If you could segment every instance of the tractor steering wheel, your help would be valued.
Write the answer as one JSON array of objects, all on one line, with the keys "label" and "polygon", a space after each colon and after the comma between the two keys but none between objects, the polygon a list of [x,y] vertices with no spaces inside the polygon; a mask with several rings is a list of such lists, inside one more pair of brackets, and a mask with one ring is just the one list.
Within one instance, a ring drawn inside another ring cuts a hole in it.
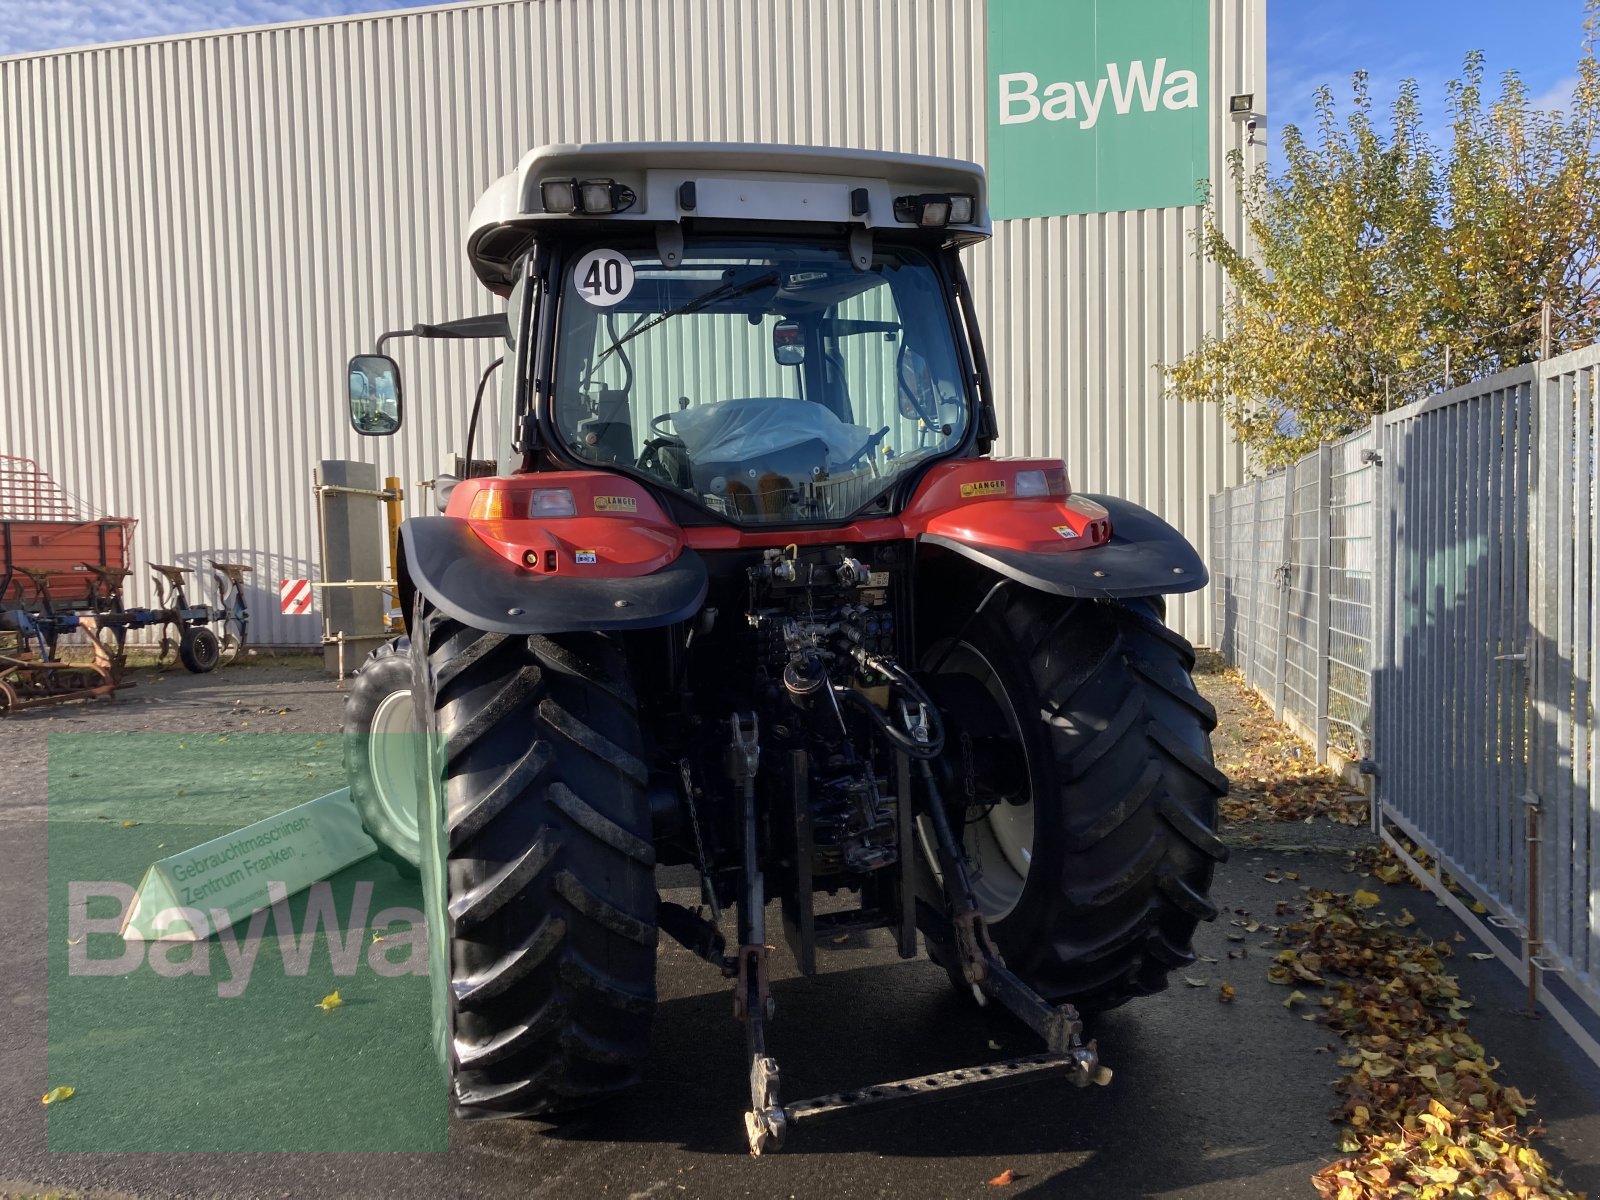
[{"label": "tractor steering wheel", "polygon": [[669,411],[651,418],[649,423],[651,428],[657,433],[666,437],[679,438],[676,434],[664,427],[669,423],[673,422],[676,415],[676,412]]},{"label": "tractor steering wheel", "polygon": [[[890,430],[890,426],[885,426],[869,437],[859,450],[844,465],[845,469],[853,468],[865,457],[869,456],[879,446]],[[877,462],[876,458],[872,458],[870,464],[876,473]]]}]

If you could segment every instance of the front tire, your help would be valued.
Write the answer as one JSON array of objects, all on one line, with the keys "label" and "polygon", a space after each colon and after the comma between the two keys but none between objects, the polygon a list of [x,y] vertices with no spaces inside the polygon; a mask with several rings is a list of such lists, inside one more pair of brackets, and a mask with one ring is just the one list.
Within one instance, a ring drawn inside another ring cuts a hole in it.
[{"label": "front tire", "polygon": [[[1208,894],[1214,865],[1227,855],[1215,833],[1218,802],[1227,782],[1212,764],[1209,735],[1216,715],[1192,684],[1193,650],[1185,640],[1163,626],[1152,602],[1071,600],[1015,589],[951,645],[948,640],[931,648],[927,662],[944,656],[941,675],[965,674],[993,697],[1025,759],[1026,794],[975,813],[963,806],[950,811],[976,875],[974,890],[994,942],[1011,969],[1053,1003],[1071,1002],[1084,1012],[1103,1011],[1166,987],[1169,972],[1194,962],[1192,939],[1197,924],[1218,914]],[[923,833],[924,899],[943,904]],[[929,953],[955,972],[954,946],[929,939]]]},{"label": "front tire", "polygon": [[638,1082],[654,1008],[657,930],[652,831],[636,703],[624,655],[603,635],[509,636],[470,629],[419,602],[412,656],[418,715],[428,730],[422,829],[422,872],[435,971],[436,1036],[449,1070],[457,1113],[471,1118],[546,1114],[601,1101]]},{"label": "front tire", "polygon": [[414,713],[409,639],[401,636],[374,649],[356,673],[344,703],[343,721],[345,770],[351,798],[366,832],[378,846],[378,854],[407,878],[417,878],[421,851],[418,824],[418,791],[413,740],[417,728]]}]

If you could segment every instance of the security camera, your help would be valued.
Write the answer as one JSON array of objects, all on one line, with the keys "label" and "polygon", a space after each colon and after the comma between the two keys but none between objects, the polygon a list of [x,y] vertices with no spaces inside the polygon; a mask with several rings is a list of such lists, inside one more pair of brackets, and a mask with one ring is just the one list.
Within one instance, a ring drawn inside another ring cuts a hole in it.
[{"label": "security camera", "polygon": [[1253,137],[1257,127],[1257,119],[1252,117],[1247,120],[1246,125],[1247,134]]}]

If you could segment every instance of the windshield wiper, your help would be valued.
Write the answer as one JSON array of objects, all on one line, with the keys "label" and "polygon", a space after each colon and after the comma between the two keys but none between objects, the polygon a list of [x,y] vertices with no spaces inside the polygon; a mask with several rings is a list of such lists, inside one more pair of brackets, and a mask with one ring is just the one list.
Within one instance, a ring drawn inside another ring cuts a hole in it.
[{"label": "windshield wiper", "polygon": [[614,342],[595,360],[597,365],[630,340],[676,316],[694,312],[719,301],[738,297],[779,281],[779,272],[770,271],[746,281],[729,280],[676,308],[667,311],[636,327]]}]

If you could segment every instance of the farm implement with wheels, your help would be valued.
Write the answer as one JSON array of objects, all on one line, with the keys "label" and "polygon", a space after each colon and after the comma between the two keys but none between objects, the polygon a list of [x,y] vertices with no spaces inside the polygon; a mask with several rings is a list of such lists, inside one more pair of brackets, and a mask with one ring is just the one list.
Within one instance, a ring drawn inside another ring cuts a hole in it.
[{"label": "farm implement with wheels", "polygon": [[[0,455],[0,639],[0,715],[23,708],[112,695],[120,686],[129,631],[159,628],[158,666],[181,662],[191,672],[204,673],[233,660],[247,645],[249,613],[244,588],[249,566],[210,560],[220,604],[194,603],[188,595],[189,568],[151,563],[158,604],[152,608],[126,606],[123,593],[134,520],[89,514],[29,460]],[[82,633],[93,650],[89,663],[66,662],[59,656],[63,637]]]},{"label": "farm implement with wheels", "polygon": [[[419,870],[428,907],[438,1040],[458,1114],[485,1117],[547,1113],[607,1099],[637,1081],[647,1053],[660,932],[681,942],[729,978],[747,1044],[749,1150],[774,1150],[798,1123],[859,1108],[1061,1074],[1080,1085],[1109,1080],[1082,1018],[1164,988],[1170,972],[1194,961],[1193,930],[1217,913],[1207,891],[1224,850],[1214,831],[1225,781],[1211,762],[1212,709],[1194,690],[1192,648],[1164,625],[1164,596],[1203,587],[1207,573],[1192,546],[1153,514],[1117,498],[1074,492],[1061,460],[994,458],[998,422],[972,298],[958,251],[990,234],[981,168],[943,159],[803,147],[621,144],[539,148],[485,193],[469,221],[468,258],[482,283],[509,301],[499,404],[473,403],[465,460],[493,456],[494,475],[437,481],[440,514],[405,521],[397,579],[410,639],[384,648],[376,677],[409,694],[419,744],[416,822],[372,829]],[[803,975],[840,933],[877,929],[907,958],[924,948],[962,994],[1012,1013],[1040,1037],[1040,1054],[800,1101],[783,1099],[769,978],[769,903]],[[393,433],[405,414],[397,364],[379,353],[351,360],[351,421],[360,434]],[[658,896],[655,868],[688,865],[701,879],[697,908]],[[818,892],[849,898],[844,912],[816,904]]]}]

